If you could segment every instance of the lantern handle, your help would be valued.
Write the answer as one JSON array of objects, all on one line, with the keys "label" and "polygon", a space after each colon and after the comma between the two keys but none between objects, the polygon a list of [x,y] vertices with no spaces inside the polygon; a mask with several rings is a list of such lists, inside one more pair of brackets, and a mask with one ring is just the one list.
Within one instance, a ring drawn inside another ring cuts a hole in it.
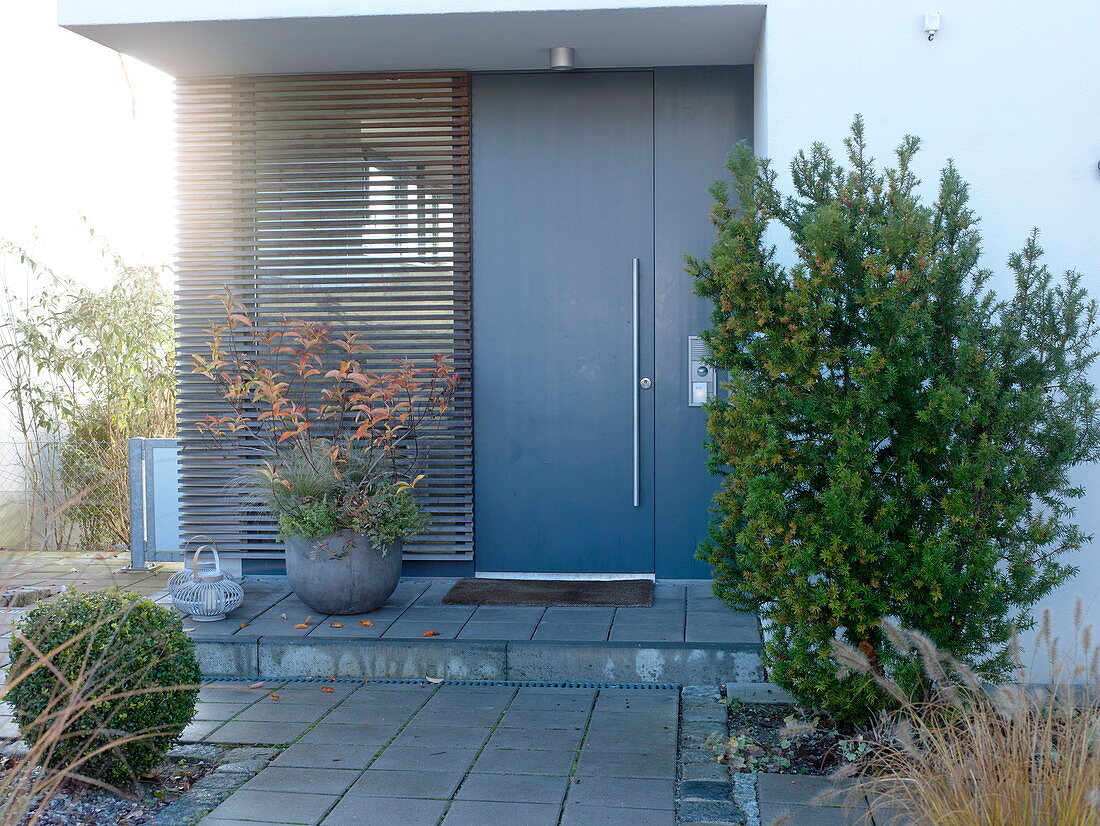
[{"label": "lantern handle", "polygon": [[[220,565],[220,558],[216,548],[213,544],[208,545],[202,545],[197,548],[192,558],[191,567],[194,581],[210,581],[210,577],[215,577],[222,573]],[[209,574],[204,574],[202,579],[200,579],[198,559],[200,555],[205,550],[209,550],[212,554],[214,558],[214,570]]]}]

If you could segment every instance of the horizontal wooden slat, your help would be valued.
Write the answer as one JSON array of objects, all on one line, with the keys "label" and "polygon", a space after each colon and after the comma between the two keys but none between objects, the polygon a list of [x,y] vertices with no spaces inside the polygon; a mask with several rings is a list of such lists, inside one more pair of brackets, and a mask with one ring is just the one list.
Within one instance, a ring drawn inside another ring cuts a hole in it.
[{"label": "horizontal wooden slat", "polygon": [[[213,385],[191,372],[190,353],[203,352],[207,329],[221,307],[213,297],[228,286],[249,306],[261,327],[285,316],[322,321],[344,331],[362,331],[375,350],[359,357],[369,371],[386,370],[399,358],[428,363],[435,352],[447,353],[463,379],[448,419],[434,428],[434,443],[418,495],[433,519],[432,529],[406,547],[410,557],[470,559],[473,549],[470,238],[469,83],[465,74],[427,73],[410,75],[314,75],[187,79],[177,83],[179,244],[177,293],[181,448],[181,516],[185,535],[207,534],[229,553],[268,559],[282,552],[271,517],[239,499],[227,480],[260,457],[257,447],[246,442],[215,448],[195,431],[194,420],[220,408]],[[258,353],[255,343],[239,342],[241,353]]]}]

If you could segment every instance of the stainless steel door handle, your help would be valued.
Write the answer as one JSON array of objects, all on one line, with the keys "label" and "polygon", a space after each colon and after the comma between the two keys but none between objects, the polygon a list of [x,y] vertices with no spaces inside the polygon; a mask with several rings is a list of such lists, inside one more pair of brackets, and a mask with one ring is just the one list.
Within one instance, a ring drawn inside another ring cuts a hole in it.
[{"label": "stainless steel door handle", "polygon": [[633,507],[640,507],[640,487],[641,483],[640,464],[640,384],[639,380],[640,366],[640,294],[640,258],[634,258],[632,264],[632,293],[633,377]]}]

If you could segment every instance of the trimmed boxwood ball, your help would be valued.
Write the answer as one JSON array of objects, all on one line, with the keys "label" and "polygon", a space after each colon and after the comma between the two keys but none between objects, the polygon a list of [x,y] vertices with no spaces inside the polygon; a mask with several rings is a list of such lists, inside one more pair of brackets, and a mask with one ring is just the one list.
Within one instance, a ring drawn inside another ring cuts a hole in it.
[{"label": "trimmed boxwood ball", "polygon": [[[44,765],[119,785],[151,772],[195,714],[200,671],[191,640],[185,634],[178,614],[136,594],[116,589],[81,593],[67,592],[54,602],[37,605],[20,620],[10,648],[9,689],[5,698],[13,707],[16,722],[28,743],[49,746],[42,749]],[[41,662],[18,635],[23,636],[51,662]],[[85,707],[65,710],[76,697],[88,703]],[[64,721],[63,733],[51,730],[60,716]],[[58,673],[73,685],[71,690],[58,678]],[[55,742],[41,744],[42,737]]]}]

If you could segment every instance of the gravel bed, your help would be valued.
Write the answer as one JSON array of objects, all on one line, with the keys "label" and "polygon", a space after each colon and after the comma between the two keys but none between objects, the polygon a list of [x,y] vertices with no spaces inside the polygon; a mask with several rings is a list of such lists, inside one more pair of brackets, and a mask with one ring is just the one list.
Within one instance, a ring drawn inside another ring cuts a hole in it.
[{"label": "gravel bed", "polygon": [[239,748],[235,749],[203,744],[179,746],[172,750],[154,775],[116,793],[94,786],[74,781],[66,781],[45,804],[38,818],[34,820],[35,806],[25,817],[23,823],[50,826],[183,826],[195,823],[259,770],[279,752],[274,749]]}]

